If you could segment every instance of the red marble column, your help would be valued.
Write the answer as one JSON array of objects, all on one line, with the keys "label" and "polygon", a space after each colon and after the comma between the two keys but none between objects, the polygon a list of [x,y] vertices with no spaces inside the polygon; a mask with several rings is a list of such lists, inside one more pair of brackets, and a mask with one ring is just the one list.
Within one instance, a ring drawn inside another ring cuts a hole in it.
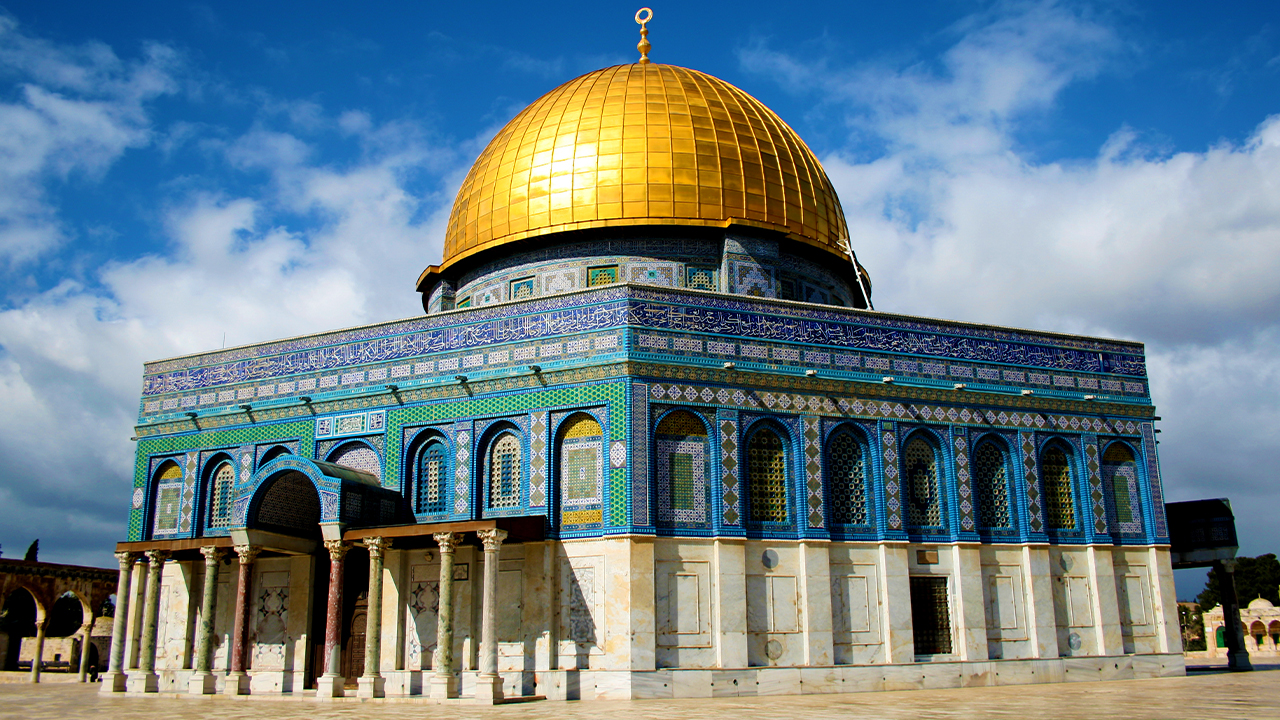
[{"label": "red marble column", "polygon": [[336,677],[340,672],[341,624],[343,599],[342,594],[345,562],[344,560],[348,547],[342,540],[327,540],[324,544],[328,551],[331,563],[330,568],[325,629],[325,641],[324,650],[325,654],[324,675]]},{"label": "red marble column", "polygon": [[235,612],[233,623],[233,637],[230,661],[230,671],[233,675],[227,680],[227,693],[240,695],[243,691],[240,678],[245,676],[250,598],[253,562],[260,551],[260,547],[251,545],[239,545],[235,547],[239,562]]}]

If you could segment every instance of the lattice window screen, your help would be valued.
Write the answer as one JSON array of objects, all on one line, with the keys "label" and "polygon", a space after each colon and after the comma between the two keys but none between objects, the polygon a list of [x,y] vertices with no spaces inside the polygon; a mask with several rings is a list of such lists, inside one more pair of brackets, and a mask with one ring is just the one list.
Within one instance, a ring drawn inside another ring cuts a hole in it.
[{"label": "lattice window screen", "polygon": [[946,577],[914,576],[909,579],[913,622],[913,636],[916,655],[952,654],[952,637],[949,604],[948,581]]},{"label": "lattice window screen", "polygon": [[1071,471],[1067,455],[1059,447],[1051,447],[1042,454],[1041,465],[1048,527],[1052,529],[1076,529],[1076,522],[1072,494]]},{"label": "lattice window screen", "polygon": [[445,443],[438,440],[430,440],[421,453],[418,478],[418,512],[429,514],[441,514],[448,512],[448,498],[447,485],[448,479]]},{"label": "lattice window screen", "polygon": [[922,438],[916,437],[908,442],[903,452],[903,468],[902,472],[907,498],[907,525],[917,527],[939,527],[942,523],[938,487],[936,455],[932,446]]},{"label": "lattice window screen", "polygon": [[1000,529],[1010,527],[1010,519],[1007,474],[1007,465],[1005,455],[992,441],[983,441],[975,453],[973,462],[979,505],[978,527]]},{"label": "lattice window screen", "polygon": [[865,488],[864,458],[861,443],[850,433],[846,431],[838,434],[829,445],[827,466],[829,474],[828,480],[831,493],[832,509],[832,520],[835,524],[852,525],[865,525],[868,521]]},{"label": "lattice window screen", "polygon": [[489,474],[489,507],[497,509],[519,507],[521,497],[521,450],[518,438],[510,433],[503,433],[493,444],[490,451]]},{"label": "lattice window screen", "polygon": [[213,474],[213,481],[210,488],[209,528],[225,528],[230,526],[232,494],[235,478],[234,466],[229,462],[223,462],[218,466]]},{"label": "lattice window screen", "polygon": [[748,476],[751,519],[756,522],[787,522],[787,487],[785,450],[781,438],[773,431],[765,429],[758,432],[752,437],[748,450]]}]

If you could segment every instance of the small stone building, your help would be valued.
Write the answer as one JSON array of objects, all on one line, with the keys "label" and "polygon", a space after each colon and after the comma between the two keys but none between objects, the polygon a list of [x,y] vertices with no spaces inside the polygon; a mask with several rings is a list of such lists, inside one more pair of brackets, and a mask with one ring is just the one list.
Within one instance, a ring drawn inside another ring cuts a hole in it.
[{"label": "small stone building", "polygon": [[[1280,655],[1280,609],[1265,598],[1257,597],[1240,611],[1240,618],[1245,638],[1245,648],[1250,655],[1273,656]],[[1203,614],[1204,626],[1206,630],[1206,652],[1208,657],[1225,657],[1227,652],[1224,635],[1225,631],[1223,609],[1220,605]]]}]

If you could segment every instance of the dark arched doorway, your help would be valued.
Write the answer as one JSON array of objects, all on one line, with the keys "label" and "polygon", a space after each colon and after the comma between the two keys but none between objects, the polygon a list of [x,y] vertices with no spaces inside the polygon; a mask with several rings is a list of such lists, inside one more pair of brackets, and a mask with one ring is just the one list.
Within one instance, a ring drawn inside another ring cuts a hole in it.
[{"label": "dark arched doorway", "polygon": [[36,632],[35,624],[37,612],[37,606],[33,595],[25,589],[17,589],[5,599],[2,616],[0,620],[0,631],[8,637],[0,640],[4,644],[2,648],[4,652],[3,669],[9,671],[17,671],[22,638],[35,636]]}]

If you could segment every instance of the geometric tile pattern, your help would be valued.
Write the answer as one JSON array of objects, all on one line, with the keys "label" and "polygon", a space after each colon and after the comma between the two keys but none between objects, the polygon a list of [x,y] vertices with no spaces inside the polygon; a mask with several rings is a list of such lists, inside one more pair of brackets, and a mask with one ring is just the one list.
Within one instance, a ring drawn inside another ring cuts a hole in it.
[{"label": "geometric tile pattern", "polygon": [[651,525],[650,510],[650,502],[649,441],[649,409],[647,385],[637,382],[631,386],[630,401],[631,417],[629,427],[631,474],[630,478],[632,521],[635,526],[644,527]]},{"label": "geometric tile pattern", "polygon": [[1037,412],[1022,412],[895,401],[841,397],[828,393],[819,394],[794,391],[743,390],[719,386],[683,383],[654,382],[649,385],[650,400],[679,404],[708,404],[732,406],[744,409],[791,412],[807,411],[828,416],[861,417],[895,421],[918,417],[937,422],[974,426],[1041,430],[1055,427],[1065,432],[1087,431],[1134,435],[1139,433],[1141,424],[1130,420]]},{"label": "geometric tile pattern", "polygon": [[1110,491],[1108,500],[1118,535],[1129,537],[1142,535],[1142,524],[1140,494],[1138,487],[1137,463],[1131,450],[1122,443],[1117,442],[1110,446],[1103,457],[1102,472],[1106,481],[1105,485]]},{"label": "geometric tile pattern", "polygon": [[737,419],[734,411],[722,410],[717,412],[717,422],[720,430],[722,479],[723,523],[727,526],[740,526],[741,520],[740,497],[741,499]]},{"label": "geometric tile pattern", "polygon": [[1142,452],[1146,461],[1147,485],[1150,489],[1151,495],[1149,506],[1152,512],[1155,533],[1157,541],[1167,539],[1169,534],[1165,515],[1161,480],[1157,457],[1157,445],[1154,435],[1154,425],[1149,422],[1145,422],[1140,425],[1143,444]]},{"label": "geometric tile pattern", "polygon": [[806,415],[803,419],[803,435],[805,451],[806,499],[808,507],[808,524],[810,528],[824,528],[823,504],[822,465],[819,423],[819,418]]},{"label": "geometric tile pattern", "polygon": [[973,531],[975,527],[973,495],[969,462],[968,445],[965,429],[960,427],[952,427],[953,442],[960,515],[960,528],[965,531]]},{"label": "geometric tile pattern", "polygon": [[457,423],[455,431],[456,442],[455,487],[455,500],[454,513],[459,514],[467,513],[469,506],[469,498],[470,472],[472,456],[472,449],[471,434],[469,430],[471,423],[466,421]]},{"label": "geometric tile pattern", "polygon": [[1083,439],[1085,451],[1086,467],[1088,474],[1089,496],[1092,505],[1093,525],[1093,530],[1095,534],[1101,535],[1107,532],[1105,493],[1100,473],[1097,436],[1085,435]]},{"label": "geometric tile pattern", "polygon": [[887,511],[886,525],[889,530],[903,530],[903,520],[902,495],[901,491],[898,464],[897,436],[894,424],[889,422],[882,422],[880,432],[883,445],[883,472],[885,480],[885,490]]},{"label": "geometric tile pattern", "polygon": [[191,451],[186,454],[184,466],[184,481],[182,495],[182,504],[181,519],[179,530],[184,533],[191,531],[195,506],[196,489],[198,478],[198,464],[199,452]]},{"label": "geometric tile pattern", "polygon": [[1030,527],[1031,532],[1040,533],[1044,531],[1044,523],[1042,511],[1036,460],[1036,447],[1033,433],[1024,432],[1019,434],[1021,445]]},{"label": "geometric tile pattern", "polygon": [[658,522],[662,527],[685,527],[701,529],[707,526],[709,439],[703,420],[684,410],[678,410],[665,415],[654,432],[654,457],[657,464],[656,471]]},{"label": "geometric tile pattern", "polygon": [[543,507],[546,502],[546,469],[548,438],[548,414],[545,410],[532,413],[530,424],[530,487],[529,506],[534,507]]}]

